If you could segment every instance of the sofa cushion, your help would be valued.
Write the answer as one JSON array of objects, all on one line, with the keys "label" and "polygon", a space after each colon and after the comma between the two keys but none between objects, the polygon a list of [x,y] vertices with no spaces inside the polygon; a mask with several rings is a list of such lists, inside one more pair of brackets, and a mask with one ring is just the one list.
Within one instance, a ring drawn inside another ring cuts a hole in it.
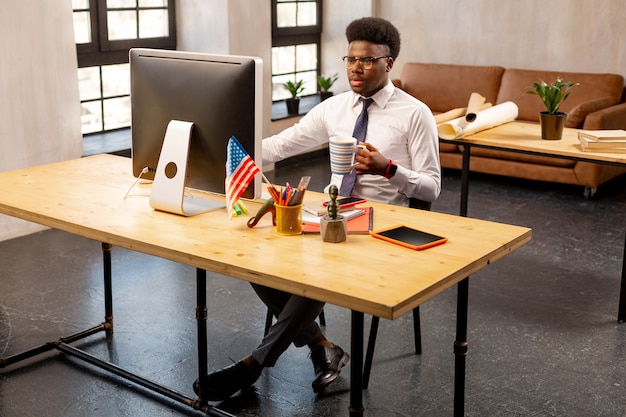
[{"label": "sofa cushion", "polygon": [[585,119],[588,114],[611,106],[617,104],[611,97],[604,97],[599,99],[585,102],[579,104],[568,113],[566,118],[565,127],[574,128],[582,128]]},{"label": "sofa cushion", "polygon": [[472,92],[477,92],[486,98],[486,102],[494,103],[497,98],[504,67],[495,66],[479,66],[421,63],[410,62],[403,65],[400,79],[403,90],[422,101],[435,113],[444,112],[455,108],[466,107]]},{"label": "sofa cushion", "polygon": [[563,102],[559,110],[567,113],[581,103],[608,97],[618,104],[624,88],[624,76],[615,74],[581,73],[530,70],[520,69],[507,69],[503,75],[498,95],[497,102],[513,101],[519,108],[518,120],[522,120],[538,122],[539,118],[538,112],[545,111],[545,107],[540,99],[535,95],[526,94],[531,84],[543,80],[548,83],[552,82],[559,76],[565,80],[579,83],[580,85],[572,88],[569,98]]}]

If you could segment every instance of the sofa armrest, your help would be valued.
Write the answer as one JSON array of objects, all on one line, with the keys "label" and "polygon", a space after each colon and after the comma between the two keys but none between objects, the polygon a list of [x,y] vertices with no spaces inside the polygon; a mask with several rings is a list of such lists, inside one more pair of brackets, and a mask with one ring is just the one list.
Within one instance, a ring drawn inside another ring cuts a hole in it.
[{"label": "sofa armrest", "polygon": [[391,80],[395,87],[402,89],[402,83],[401,79],[393,79]]},{"label": "sofa armrest", "polygon": [[591,130],[610,129],[622,129],[626,130],[626,103],[621,103],[588,114],[585,119],[583,129]]}]

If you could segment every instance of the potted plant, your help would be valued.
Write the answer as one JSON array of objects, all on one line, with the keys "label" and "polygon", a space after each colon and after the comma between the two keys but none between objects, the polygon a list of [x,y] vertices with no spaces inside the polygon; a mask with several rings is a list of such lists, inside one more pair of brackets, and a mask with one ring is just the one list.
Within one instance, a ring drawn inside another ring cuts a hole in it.
[{"label": "potted plant", "polygon": [[558,77],[551,85],[542,80],[538,83],[534,83],[529,87],[528,94],[537,95],[543,102],[547,110],[539,113],[543,139],[554,140],[561,139],[564,125],[567,114],[559,111],[559,105],[569,97],[571,89],[580,84],[575,82],[565,81],[560,77]]},{"label": "potted plant", "polygon": [[299,102],[300,100],[299,95],[304,89],[303,84],[304,80],[292,81],[290,80],[282,84],[284,88],[289,91],[291,97],[285,100],[287,105],[288,114],[292,115],[299,114]]},{"label": "potted plant", "polygon": [[335,74],[330,77],[325,77],[322,75],[317,75],[317,82],[320,88],[320,97],[322,101],[328,98],[334,94],[328,90],[332,87],[332,85],[338,80],[338,74]]}]

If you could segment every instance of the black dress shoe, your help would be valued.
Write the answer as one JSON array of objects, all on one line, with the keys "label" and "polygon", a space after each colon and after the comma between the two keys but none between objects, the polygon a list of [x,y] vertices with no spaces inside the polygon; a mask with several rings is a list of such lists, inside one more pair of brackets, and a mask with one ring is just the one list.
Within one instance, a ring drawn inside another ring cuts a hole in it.
[{"label": "black dress shoe", "polygon": [[204,400],[211,401],[221,401],[230,397],[238,391],[249,387],[253,385],[259,377],[261,373],[256,373],[241,360],[227,367],[209,374],[203,379],[202,393],[200,393],[200,381],[196,380],[193,385],[194,392]]},{"label": "black dress shoe", "polygon": [[313,363],[316,377],[312,384],[313,389],[316,394],[325,388],[337,378],[340,372],[342,367],[348,363],[350,356],[339,346],[328,347],[322,346],[318,346],[311,351],[311,359]]}]

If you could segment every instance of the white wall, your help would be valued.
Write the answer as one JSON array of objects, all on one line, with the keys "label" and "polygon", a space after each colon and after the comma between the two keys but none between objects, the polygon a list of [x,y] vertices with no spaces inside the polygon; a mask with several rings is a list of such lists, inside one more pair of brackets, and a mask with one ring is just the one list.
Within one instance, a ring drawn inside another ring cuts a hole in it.
[{"label": "white wall", "polygon": [[176,4],[177,26],[177,37],[178,49],[187,51],[222,54],[229,54],[229,30],[228,7],[228,0],[177,0]]},{"label": "white wall", "polygon": [[[0,14],[0,49],[2,56],[0,63],[0,140],[0,171],[5,171],[80,157],[82,153],[82,139],[80,123],[80,107],[78,87],[76,50],[73,29],[71,0],[53,1],[22,0],[3,2]],[[0,215],[0,241],[42,229],[38,225]]]},{"label": "white wall", "polygon": [[556,1],[536,0],[514,1],[490,0],[468,0],[461,2],[454,0],[378,0],[377,5],[380,15],[394,22],[400,30],[402,37],[402,52],[391,76],[398,76],[403,63],[408,61],[484,65],[498,65],[508,68],[540,69],[583,72],[608,72],[626,75],[626,0],[595,1],[583,0],[564,0]]}]

